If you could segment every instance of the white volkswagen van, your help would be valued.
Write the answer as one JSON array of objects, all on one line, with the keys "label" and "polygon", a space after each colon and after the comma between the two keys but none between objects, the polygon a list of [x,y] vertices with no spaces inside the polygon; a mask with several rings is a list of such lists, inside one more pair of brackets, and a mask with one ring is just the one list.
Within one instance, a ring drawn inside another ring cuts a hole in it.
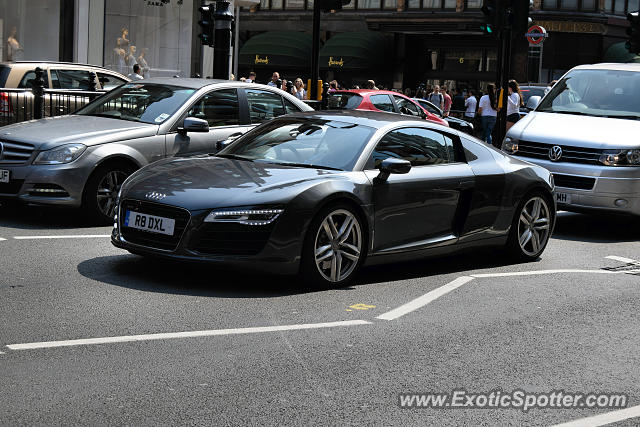
[{"label": "white volkswagen van", "polygon": [[530,100],[529,107],[539,101],[537,107],[518,122],[509,130],[502,144],[503,151],[552,171],[555,180],[558,209],[574,211],[607,211],[640,215],[640,64],[596,64],[575,67],[564,75],[544,98]]}]

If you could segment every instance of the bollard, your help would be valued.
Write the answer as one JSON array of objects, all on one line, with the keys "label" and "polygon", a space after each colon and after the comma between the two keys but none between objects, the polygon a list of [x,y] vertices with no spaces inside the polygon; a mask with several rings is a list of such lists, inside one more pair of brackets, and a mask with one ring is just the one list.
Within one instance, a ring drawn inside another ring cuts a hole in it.
[{"label": "bollard", "polygon": [[33,119],[39,119],[43,118],[44,102],[44,90],[45,82],[43,77],[44,71],[40,67],[36,67],[35,72],[36,77],[33,82],[32,87],[32,91],[34,95],[34,106]]}]

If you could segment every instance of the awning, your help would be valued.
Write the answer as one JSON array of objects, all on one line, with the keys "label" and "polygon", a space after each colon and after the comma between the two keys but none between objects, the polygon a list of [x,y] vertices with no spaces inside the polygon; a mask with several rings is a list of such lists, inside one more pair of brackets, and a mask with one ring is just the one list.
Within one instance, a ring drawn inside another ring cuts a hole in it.
[{"label": "awning", "polygon": [[277,71],[281,68],[311,68],[312,35],[294,31],[273,31],[259,34],[252,37],[242,46],[239,52],[239,65],[254,68],[269,68],[270,70]]},{"label": "awning", "polygon": [[625,46],[625,42],[621,42],[613,44],[609,47],[605,53],[603,58],[603,62],[620,63],[640,63],[640,56],[631,53],[627,50]]},{"label": "awning", "polygon": [[350,32],[337,34],[328,40],[320,51],[319,60],[319,64],[321,69],[338,71],[343,70],[347,71],[385,68],[390,63],[389,56],[391,43],[390,39],[381,33],[372,31],[364,32]]}]

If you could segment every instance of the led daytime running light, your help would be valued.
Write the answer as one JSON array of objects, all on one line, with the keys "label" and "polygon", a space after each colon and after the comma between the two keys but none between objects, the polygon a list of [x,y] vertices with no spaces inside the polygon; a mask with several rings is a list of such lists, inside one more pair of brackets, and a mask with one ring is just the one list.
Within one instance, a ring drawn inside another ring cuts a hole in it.
[{"label": "led daytime running light", "polygon": [[[254,210],[243,210],[221,211],[213,211],[205,218],[204,222],[229,222],[238,223],[246,225],[267,225],[273,222],[283,211],[283,209],[256,209]],[[258,216],[261,218],[250,218],[252,217]]]}]

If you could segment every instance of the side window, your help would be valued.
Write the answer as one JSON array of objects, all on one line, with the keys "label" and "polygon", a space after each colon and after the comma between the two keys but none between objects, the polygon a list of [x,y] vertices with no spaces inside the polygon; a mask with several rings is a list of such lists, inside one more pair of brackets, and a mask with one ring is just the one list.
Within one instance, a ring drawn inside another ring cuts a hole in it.
[{"label": "side window", "polygon": [[108,74],[101,73],[97,73],[102,89],[106,90],[110,90],[126,82],[125,80],[116,77]]},{"label": "side window", "polygon": [[289,100],[282,98],[284,99],[285,109],[285,113],[288,114],[298,112],[301,110],[290,101]]},{"label": "side window", "polygon": [[246,89],[246,93],[251,124],[263,122],[284,114],[284,110],[282,97],[279,95],[268,91],[251,89]]},{"label": "side window", "polygon": [[416,116],[420,116],[420,112],[419,107],[407,99],[399,96],[393,96],[396,102],[401,113],[402,114],[412,115]]},{"label": "side window", "polygon": [[210,127],[237,125],[239,124],[239,106],[237,93],[236,89],[224,89],[211,92],[205,95],[194,104],[187,114],[187,116],[203,119],[207,121]]},{"label": "side window", "polygon": [[370,100],[374,107],[382,111],[391,112],[395,112],[394,108],[393,103],[389,95],[384,94],[380,95],[371,95]]},{"label": "side window", "polygon": [[[23,77],[18,85],[18,88],[32,88],[32,84],[36,77],[35,75],[35,71],[28,71]],[[48,79],[45,71],[44,75],[43,76],[45,83],[43,87],[48,88]]]},{"label": "side window", "polygon": [[89,71],[64,69],[59,69],[51,71],[57,73],[56,79],[61,89],[90,90],[91,75]]},{"label": "side window", "polygon": [[382,138],[376,147],[368,164],[369,168],[378,168],[383,160],[390,157],[407,160],[411,162],[413,167],[420,166],[440,164],[452,162],[453,142],[440,133],[424,128],[404,128],[390,132]]}]

